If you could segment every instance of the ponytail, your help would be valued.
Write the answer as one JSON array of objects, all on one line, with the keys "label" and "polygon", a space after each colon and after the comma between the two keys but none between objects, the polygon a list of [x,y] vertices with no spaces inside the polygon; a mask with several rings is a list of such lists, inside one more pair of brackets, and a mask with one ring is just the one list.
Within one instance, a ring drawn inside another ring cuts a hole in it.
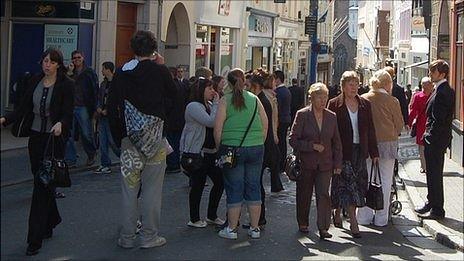
[{"label": "ponytail", "polygon": [[234,69],[229,72],[227,79],[229,81],[232,92],[232,99],[231,101],[233,106],[236,110],[240,111],[246,107],[245,104],[245,100],[243,95],[244,83],[244,74],[242,70],[240,69]]}]

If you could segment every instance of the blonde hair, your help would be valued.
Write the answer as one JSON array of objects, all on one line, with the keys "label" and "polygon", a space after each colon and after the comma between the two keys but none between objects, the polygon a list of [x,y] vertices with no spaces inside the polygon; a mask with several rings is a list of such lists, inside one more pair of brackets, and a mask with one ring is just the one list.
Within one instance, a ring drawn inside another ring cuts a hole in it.
[{"label": "blonde hair", "polygon": [[392,84],[392,78],[389,73],[386,69],[381,69],[377,71],[376,71],[372,77],[370,78],[369,82],[371,90],[386,89],[384,88],[388,85],[386,84]]},{"label": "blonde hair", "polygon": [[355,80],[356,80],[358,84],[360,80],[358,74],[354,71],[345,71],[342,75],[340,81],[340,87],[343,88],[343,87],[346,83],[350,81]]},{"label": "blonde hair", "polygon": [[311,96],[323,94],[328,96],[329,91],[325,84],[320,82],[318,82],[311,85],[308,90],[308,95]]},{"label": "blonde hair", "polygon": [[387,66],[383,69],[385,70],[389,73],[392,78],[397,74],[395,74],[395,70],[394,68],[390,66]]}]

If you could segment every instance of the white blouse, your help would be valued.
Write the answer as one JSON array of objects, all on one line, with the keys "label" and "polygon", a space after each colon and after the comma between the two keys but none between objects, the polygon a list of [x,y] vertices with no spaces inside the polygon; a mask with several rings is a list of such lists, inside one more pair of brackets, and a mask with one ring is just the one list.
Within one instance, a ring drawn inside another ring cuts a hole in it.
[{"label": "white blouse", "polygon": [[354,112],[351,112],[350,109],[347,108],[347,109],[349,113],[351,123],[353,132],[353,143],[355,144],[359,144],[360,142],[359,136],[358,121],[358,111]]}]

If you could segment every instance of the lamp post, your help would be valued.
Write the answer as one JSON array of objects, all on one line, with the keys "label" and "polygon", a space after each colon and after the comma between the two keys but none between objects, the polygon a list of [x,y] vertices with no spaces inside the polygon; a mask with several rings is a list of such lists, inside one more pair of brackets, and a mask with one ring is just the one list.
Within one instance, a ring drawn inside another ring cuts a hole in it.
[{"label": "lamp post", "polygon": [[[311,35],[309,35],[309,39],[311,42],[310,60],[309,77],[309,84],[312,84],[316,82],[317,66],[317,56],[318,54],[316,48],[315,48],[317,44],[317,21],[316,24],[316,28],[315,32]],[[317,20],[318,14],[318,0],[310,0],[310,10],[311,16],[315,17]]]}]

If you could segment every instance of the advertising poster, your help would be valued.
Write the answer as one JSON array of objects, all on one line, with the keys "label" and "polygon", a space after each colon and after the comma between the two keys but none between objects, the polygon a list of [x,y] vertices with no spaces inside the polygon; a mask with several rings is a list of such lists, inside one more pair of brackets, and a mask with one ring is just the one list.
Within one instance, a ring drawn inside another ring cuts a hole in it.
[{"label": "advertising poster", "polygon": [[44,50],[45,50],[51,47],[59,49],[63,53],[65,66],[71,62],[71,53],[77,49],[78,43],[78,25],[49,24],[45,24],[44,33]]}]

